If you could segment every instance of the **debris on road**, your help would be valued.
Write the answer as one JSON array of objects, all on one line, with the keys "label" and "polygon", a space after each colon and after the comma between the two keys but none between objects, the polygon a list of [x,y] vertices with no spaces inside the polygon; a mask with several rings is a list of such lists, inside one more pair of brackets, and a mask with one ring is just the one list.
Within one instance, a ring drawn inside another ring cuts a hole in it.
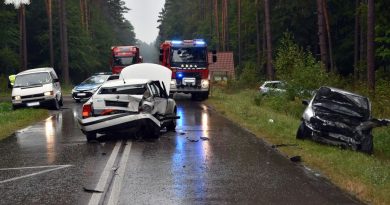
[{"label": "debris on road", "polygon": [[294,157],[290,157],[290,160],[293,162],[301,162],[302,161],[301,156],[292,156]]},{"label": "debris on road", "polygon": [[200,140],[196,139],[192,139],[187,137],[186,139],[191,142],[198,142]]},{"label": "debris on road", "polygon": [[103,193],[103,191],[91,189],[84,187],[83,188],[84,192],[93,193]]}]

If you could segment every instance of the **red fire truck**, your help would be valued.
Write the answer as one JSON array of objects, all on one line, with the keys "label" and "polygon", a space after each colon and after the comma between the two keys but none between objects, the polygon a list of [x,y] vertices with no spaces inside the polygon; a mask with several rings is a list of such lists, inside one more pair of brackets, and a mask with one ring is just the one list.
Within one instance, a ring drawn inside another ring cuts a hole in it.
[{"label": "red fire truck", "polygon": [[[181,92],[184,93],[191,93],[192,99],[207,99],[210,91],[209,72],[208,51],[206,42],[202,39],[196,39],[192,40],[172,40],[163,42],[160,47],[160,55],[159,60],[161,65],[168,67],[172,70],[172,80],[170,86],[170,95]],[[215,51],[213,51],[213,63],[217,60]]]},{"label": "red fire truck", "polygon": [[134,46],[112,46],[111,49],[110,67],[112,71],[113,74],[117,74],[120,73],[123,68],[130,65],[143,62],[142,61],[142,57],[140,56],[140,52],[138,47]]}]

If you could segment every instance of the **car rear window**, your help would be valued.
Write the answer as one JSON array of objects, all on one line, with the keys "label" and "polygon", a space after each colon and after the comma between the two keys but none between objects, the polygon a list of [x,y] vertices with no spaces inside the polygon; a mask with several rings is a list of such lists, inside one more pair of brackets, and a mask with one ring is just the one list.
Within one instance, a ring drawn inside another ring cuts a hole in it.
[{"label": "car rear window", "polygon": [[146,89],[146,84],[137,84],[135,85],[129,85],[117,87],[109,87],[101,88],[99,94],[119,94],[136,95],[143,95],[145,92],[147,88]]}]

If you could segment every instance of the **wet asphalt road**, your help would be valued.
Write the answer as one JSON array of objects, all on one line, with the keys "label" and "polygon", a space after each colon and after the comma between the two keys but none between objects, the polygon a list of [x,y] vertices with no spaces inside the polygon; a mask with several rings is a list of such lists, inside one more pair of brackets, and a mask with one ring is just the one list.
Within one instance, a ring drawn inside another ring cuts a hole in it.
[{"label": "wet asphalt road", "polygon": [[[182,117],[177,122],[176,132],[163,132],[159,140],[146,140],[120,136],[103,136],[97,143],[87,143],[84,136],[77,126],[75,118],[80,112],[81,104],[76,104],[66,97],[64,108],[60,111],[53,111],[50,118],[19,131],[7,139],[0,142],[0,204],[93,204],[97,202],[108,204],[112,202],[122,204],[362,204],[322,178],[287,159],[257,138],[224,118],[200,102],[195,102],[183,97],[177,100],[178,114]],[[89,192],[84,189],[99,191],[94,193]]]}]

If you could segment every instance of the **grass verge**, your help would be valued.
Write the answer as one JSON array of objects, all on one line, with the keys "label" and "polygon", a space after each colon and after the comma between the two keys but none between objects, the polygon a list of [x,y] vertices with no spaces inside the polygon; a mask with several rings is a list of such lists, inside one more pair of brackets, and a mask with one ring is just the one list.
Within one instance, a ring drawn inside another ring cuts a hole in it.
[{"label": "grass verge", "polygon": [[19,109],[14,111],[12,110],[12,106],[10,102],[0,102],[0,140],[1,140],[9,136],[17,130],[27,126],[34,122],[45,119],[49,114],[47,110],[41,109]]},{"label": "grass verge", "polygon": [[301,155],[304,164],[318,171],[338,186],[356,196],[363,201],[373,204],[390,204],[390,128],[382,128],[374,130],[374,140],[375,152],[372,156],[361,153],[348,150],[343,150],[336,147],[322,145],[309,141],[296,140],[295,135],[300,122],[299,115],[303,112],[304,108],[298,101],[276,101],[271,107],[268,103],[256,98],[257,92],[254,90],[245,90],[234,92],[226,92],[226,90],[219,88],[215,88],[207,103],[213,106],[216,110],[235,122],[248,129],[271,144],[299,144],[295,146],[280,147],[279,150],[284,154],[288,156]]}]

